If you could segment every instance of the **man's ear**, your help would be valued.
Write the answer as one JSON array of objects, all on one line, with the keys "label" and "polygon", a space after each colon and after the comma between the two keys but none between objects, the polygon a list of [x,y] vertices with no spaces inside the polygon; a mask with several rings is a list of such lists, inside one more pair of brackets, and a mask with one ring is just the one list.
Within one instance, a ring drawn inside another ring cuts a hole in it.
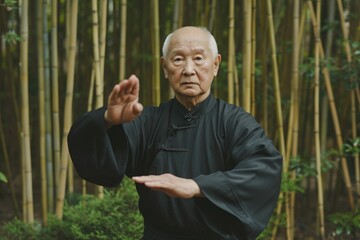
[{"label": "man's ear", "polygon": [[166,67],[166,63],[164,57],[161,57],[160,62],[164,72],[164,75],[167,80],[168,77],[168,73]]},{"label": "man's ear", "polygon": [[218,54],[215,59],[214,64],[214,77],[217,76],[217,75],[219,68],[221,60],[221,56],[222,55]]}]

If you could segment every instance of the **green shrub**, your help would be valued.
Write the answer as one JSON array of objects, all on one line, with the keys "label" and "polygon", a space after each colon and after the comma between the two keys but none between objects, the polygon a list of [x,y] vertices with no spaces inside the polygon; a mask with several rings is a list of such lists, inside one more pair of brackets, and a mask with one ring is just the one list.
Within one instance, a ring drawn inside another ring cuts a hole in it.
[{"label": "green shrub", "polygon": [[48,223],[46,227],[38,227],[34,225],[25,224],[17,220],[13,220],[2,227],[0,230],[0,240],[30,239],[49,240],[49,239],[74,240],[104,240],[111,239],[132,240],[141,238],[143,230],[143,221],[142,217],[138,211],[138,197],[133,184],[130,180],[126,179],[118,189],[110,190],[105,190],[103,199],[99,199],[94,196],[90,196],[82,197],[77,194],[68,196],[64,209],[63,220],[59,220],[53,215],[49,215]]},{"label": "green shrub", "polygon": [[357,209],[353,212],[345,212],[332,214],[329,216],[329,220],[335,225],[335,228],[331,235],[338,237],[340,239],[359,239],[360,235],[360,213],[359,209]]},{"label": "green shrub", "polygon": [[2,226],[2,227],[0,231],[0,240],[21,240],[25,239],[30,240],[36,240],[37,238],[38,233],[36,225],[25,224],[21,221],[17,219],[15,219]]}]

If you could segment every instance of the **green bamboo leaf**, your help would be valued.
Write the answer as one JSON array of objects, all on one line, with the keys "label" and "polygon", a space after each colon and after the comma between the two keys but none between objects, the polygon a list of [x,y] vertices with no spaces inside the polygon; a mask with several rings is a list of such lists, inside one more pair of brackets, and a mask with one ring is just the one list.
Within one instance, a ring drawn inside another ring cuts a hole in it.
[{"label": "green bamboo leaf", "polygon": [[336,235],[341,235],[343,232],[343,228],[339,227],[337,228],[336,229]]},{"label": "green bamboo leaf", "polygon": [[0,181],[7,183],[7,179],[5,175],[1,172],[0,173]]}]

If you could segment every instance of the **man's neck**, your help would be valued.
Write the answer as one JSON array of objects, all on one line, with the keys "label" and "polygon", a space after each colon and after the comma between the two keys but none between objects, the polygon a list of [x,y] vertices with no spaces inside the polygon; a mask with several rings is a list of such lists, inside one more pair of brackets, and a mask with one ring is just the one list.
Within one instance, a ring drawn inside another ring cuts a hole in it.
[{"label": "man's neck", "polygon": [[175,95],[175,97],[188,111],[192,111],[191,110],[202,102],[209,96],[210,92],[207,93],[193,97],[186,96],[182,95]]}]

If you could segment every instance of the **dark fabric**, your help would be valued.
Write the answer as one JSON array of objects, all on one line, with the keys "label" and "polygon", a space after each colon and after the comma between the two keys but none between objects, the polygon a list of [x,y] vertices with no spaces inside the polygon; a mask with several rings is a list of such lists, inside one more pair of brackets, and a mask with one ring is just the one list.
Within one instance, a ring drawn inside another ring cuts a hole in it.
[{"label": "dark fabric", "polygon": [[280,189],[282,158],[255,119],[241,108],[227,103],[210,95],[205,101],[189,112],[175,98],[157,107],[146,107],[141,115],[132,122],[114,127],[106,131],[103,118],[105,109],[103,108],[86,114],[74,124],[69,134],[69,150],[76,169],[82,177],[91,182],[106,186],[116,186],[122,179],[125,173],[129,177],[140,175],[171,173],[177,176],[194,179],[206,198],[182,199],[169,197],[163,193],[151,190],[141,185],[136,185],[140,198],[139,207],[146,223],[151,224],[152,228],[160,232],[175,234],[196,235],[201,234],[216,235],[215,239],[255,239],[266,226],[276,205]]},{"label": "dark fabric", "polygon": [[212,233],[209,231],[201,233],[193,234],[195,233],[179,232],[180,231],[175,232],[160,230],[152,226],[152,224],[145,222],[144,227],[145,225],[143,240],[202,240],[200,239],[207,240],[216,240],[223,239],[216,235],[216,234]]}]

